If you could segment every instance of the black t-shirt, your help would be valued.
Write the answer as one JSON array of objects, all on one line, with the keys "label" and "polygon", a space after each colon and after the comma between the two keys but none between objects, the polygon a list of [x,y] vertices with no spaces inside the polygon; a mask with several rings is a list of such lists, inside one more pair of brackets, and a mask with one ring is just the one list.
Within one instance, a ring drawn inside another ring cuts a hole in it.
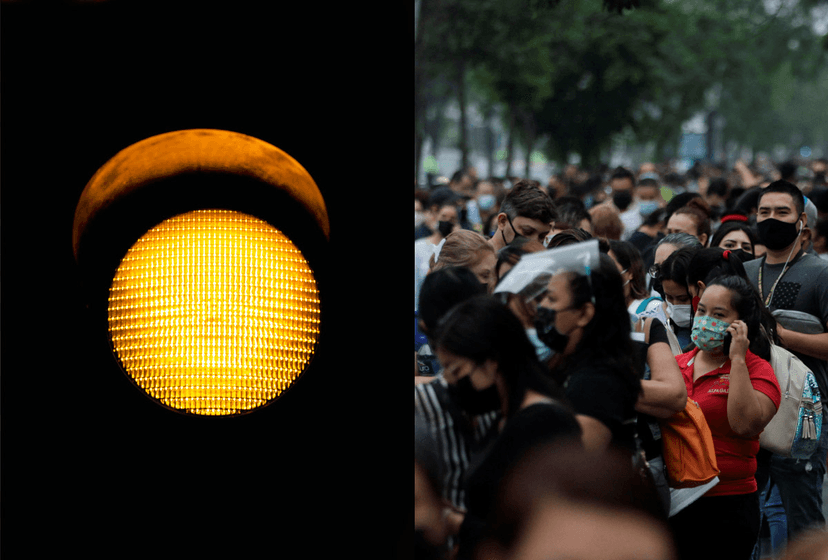
[{"label": "black t-shirt", "polygon": [[612,435],[611,445],[632,451],[636,448],[634,439],[636,416],[635,406],[640,392],[640,386],[635,388],[608,365],[605,356],[600,348],[592,348],[593,352],[588,357],[584,356],[570,367],[571,373],[564,384],[566,398],[576,413],[592,417],[602,422],[610,431]]},{"label": "black t-shirt", "polygon": [[506,422],[502,431],[489,447],[473,459],[465,479],[467,512],[459,533],[459,559],[472,559],[474,548],[486,534],[486,521],[496,505],[498,491],[506,476],[528,452],[542,445],[565,440],[580,441],[581,429],[573,414],[560,404],[538,403],[520,410]]}]

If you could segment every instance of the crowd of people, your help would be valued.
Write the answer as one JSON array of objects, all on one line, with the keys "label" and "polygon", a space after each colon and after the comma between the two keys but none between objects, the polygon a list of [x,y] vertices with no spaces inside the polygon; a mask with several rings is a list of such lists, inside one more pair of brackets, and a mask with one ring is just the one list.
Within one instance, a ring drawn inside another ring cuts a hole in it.
[{"label": "crowd of people", "polygon": [[[804,164],[696,166],[683,175],[661,165],[583,170],[571,165],[544,184],[530,179],[478,178],[475,169],[460,170],[447,180],[415,188],[415,557],[447,560],[573,558],[699,559],[825,558],[828,546],[821,491],[828,466],[828,427],[822,430],[815,452],[805,460],[776,455],[760,446],[760,435],[776,414],[784,395],[770,361],[772,345],[784,346],[813,371],[821,395],[828,396],[828,160],[817,159]],[[689,402],[698,403],[712,434],[719,476],[698,491],[681,494],[666,474],[659,423],[685,410]]]}]

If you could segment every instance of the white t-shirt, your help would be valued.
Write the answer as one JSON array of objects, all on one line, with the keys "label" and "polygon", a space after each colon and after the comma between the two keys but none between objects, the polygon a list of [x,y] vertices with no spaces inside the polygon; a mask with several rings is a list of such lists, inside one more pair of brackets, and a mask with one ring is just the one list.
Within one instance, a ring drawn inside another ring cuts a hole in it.
[{"label": "white t-shirt", "polygon": [[428,273],[429,265],[429,261],[437,245],[431,243],[427,237],[415,241],[414,251],[415,257],[415,312],[418,308],[419,292],[425,278]]}]

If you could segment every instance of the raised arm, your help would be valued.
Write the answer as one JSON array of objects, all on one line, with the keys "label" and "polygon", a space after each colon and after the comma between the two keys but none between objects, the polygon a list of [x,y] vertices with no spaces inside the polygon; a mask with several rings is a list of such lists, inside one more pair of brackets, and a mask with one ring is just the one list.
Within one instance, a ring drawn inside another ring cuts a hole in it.
[{"label": "raised arm", "polygon": [[734,432],[744,437],[753,437],[759,434],[775,415],[777,409],[770,397],[761,392],[754,389],[751,383],[746,362],[746,353],[749,342],[747,335],[747,326],[743,321],[737,320],[732,323],[728,329],[732,336],[732,340],[729,357],[731,361],[731,367],[727,405],[727,415],[729,423]]}]

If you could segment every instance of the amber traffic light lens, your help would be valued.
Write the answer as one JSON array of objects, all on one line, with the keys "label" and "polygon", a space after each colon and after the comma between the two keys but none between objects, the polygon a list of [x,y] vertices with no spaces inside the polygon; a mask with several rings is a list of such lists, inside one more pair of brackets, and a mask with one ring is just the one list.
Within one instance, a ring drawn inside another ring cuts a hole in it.
[{"label": "amber traffic light lens", "polygon": [[266,222],[246,214],[227,210],[197,210],[169,218],[148,231],[128,250],[117,269],[109,291],[108,322],[112,346],[124,370],[149,396],[172,408],[187,413],[212,416],[241,414],[269,403],[293,383],[311,359],[319,336],[320,304],[316,281],[306,259],[289,238]]}]

